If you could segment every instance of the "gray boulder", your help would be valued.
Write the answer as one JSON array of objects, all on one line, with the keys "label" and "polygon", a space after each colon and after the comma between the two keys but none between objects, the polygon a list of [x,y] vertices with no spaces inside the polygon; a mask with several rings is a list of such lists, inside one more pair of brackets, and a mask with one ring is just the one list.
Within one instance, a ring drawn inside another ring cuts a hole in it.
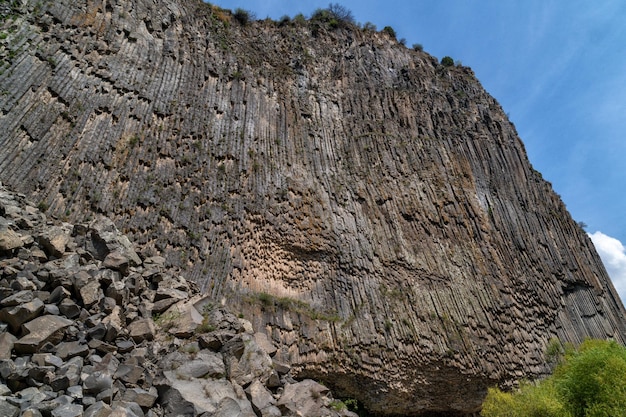
[{"label": "gray boulder", "polygon": [[24,324],[23,328],[26,335],[15,342],[14,347],[16,353],[36,353],[46,342],[55,345],[61,341],[64,329],[73,324],[73,321],[62,317],[45,315]]},{"label": "gray boulder", "polygon": [[251,383],[245,391],[255,412],[263,417],[280,417],[281,415],[280,409],[276,405],[276,400],[272,394],[261,382],[257,380]]},{"label": "gray boulder", "polygon": [[26,303],[11,307],[7,307],[1,310],[0,311],[0,321],[7,322],[13,332],[17,332],[22,324],[39,316],[44,311],[44,303],[40,299],[36,298],[31,301]]},{"label": "gray boulder", "polygon": [[285,385],[282,395],[276,404],[284,416],[303,417],[321,417],[328,414],[328,410],[325,412],[325,407],[324,398],[329,392],[328,388],[310,379],[307,379],[300,382]]},{"label": "gray boulder", "polygon": [[64,404],[52,410],[51,415],[53,417],[81,417],[83,414],[83,409],[82,405],[74,404]]},{"label": "gray boulder", "polygon": [[195,333],[197,328],[203,323],[203,317],[193,305],[193,300],[183,302],[179,302],[168,309],[164,314],[165,317],[173,317],[175,318],[170,324],[168,331],[171,334],[176,337],[183,338],[191,337]]},{"label": "gray boulder", "polygon": [[0,251],[11,251],[18,248],[22,247],[23,243],[21,235],[10,229],[5,227],[0,227]]},{"label": "gray boulder", "polygon": [[110,417],[144,417],[145,415],[139,404],[134,402],[122,401],[115,401],[112,405],[112,412]]},{"label": "gray boulder", "polygon": [[154,322],[150,317],[146,319],[141,319],[133,321],[128,327],[129,334],[135,343],[140,343],[145,340],[153,340],[156,332],[156,328]]},{"label": "gray boulder", "polygon": [[84,410],[83,417],[108,417],[112,414],[112,410],[110,406],[101,401],[97,401]]},{"label": "gray boulder", "polygon": [[113,380],[112,376],[107,373],[99,371],[95,371],[86,376],[83,382],[83,389],[85,393],[90,394],[98,394],[107,389],[111,389],[113,384]]},{"label": "gray boulder", "polygon": [[48,255],[57,258],[61,258],[63,255],[70,240],[70,236],[72,228],[68,226],[65,225],[61,226],[54,226],[47,229],[40,235],[38,237],[38,243]]},{"label": "gray boulder", "polygon": [[133,402],[137,404],[144,409],[152,407],[155,403],[158,397],[158,393],[155,387],[151,387],[149,391],[139,388],[135,388],[127,389],[123,396],[123,400],[129,402]]},{"label": "gray boulder", "polygon": [[13,348],[14,344],[18,339],[10,333],[5,332],[0,334],[0,360],[7,359],[11,359],[11,352]]},{"label": "gray boulder", "polygon": [[218,380],[191,378],[173,370],[163,372],[168,381],[170,389],[178,391],[180,397],[194,406],[195,413],[208,413],[213,416],[216,412],[224,413],[228,410],[235,410],[231,402],[225,399],[233,400],[237,405],[237,415],[241,417],[254,417],[256,416],[249,401],[241,387],[226,380],[222,379]]},{"label": "gray boulder", "polygon": [[90,235],[91,239],[86,242],[87,250],[91,252],[96,259],[104,260],[109,253],[116,251],[127,258],[130,266],[136,266],[141,264],[141,260],[135,251],[131,242],[127,237],[119,233],[113,222],[106,217],[100,216],[90,224]]},{"label": "gray boulder", "polygon": [[20,408],[15,406],[11,404],[5,399],[1,397],[0,398],[0,416],[7,417],[18,417],[20,414]]},{"label": "gray boulder", "polygon": [[34,299],[34,295],[32,291],[26,290],[21,290],[23,291],[16,292],[0,300],[0,306],[5,307],[17,306],[18,305],[30,302]]},{"label": "gray boulder", "polygon": [[228,354],[225,355],[229,380],[230,379],[240,385],[245,386],[254,380],[258,380],[265,384],[268,380],[273,370],[272,360],[268,354],[257,344],[253,336],[246,333],[242,333],[233,338],[223,347],[223,351]]}]

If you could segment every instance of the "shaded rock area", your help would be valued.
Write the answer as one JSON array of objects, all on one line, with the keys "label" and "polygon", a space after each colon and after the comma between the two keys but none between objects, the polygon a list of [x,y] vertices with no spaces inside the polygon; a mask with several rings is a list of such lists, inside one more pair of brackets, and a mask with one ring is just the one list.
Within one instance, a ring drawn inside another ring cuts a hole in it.
[{"label": "shaded rock area", "polygon": [[[292,376],[320,380],[342,396],[357,398],[378,414],[472,413],[479,409],[488,384],[513,385],[518,379],[539,377],[550,370],[544,354],[551,337],[576,344],[588,337],[626,339],[626,313],[591,242],[547,182],[531,166],[520,138],[497,101],[485,92],[469,67],[440,65],[434,56],[407,48],[386,32],[300,19],[239,23],[229,12],[196,0],[109,0],[105,1],[25,0],[2,3],[0,53],[0,180],[37,203],[46,213],[76,224],[89,224],[103,213],[138,246],[139,258],[104,225],[86,226],[84,233],[62,223],[31,239],[8,226],[0,237],[2,250],[20,252],[27,244],[35,261],[55,264],[84,236],[84,252],[101,266],[66,277],[37,278],[51,293],[42,310],[35,298],[7,306],[7,326],[22,329],[25,319],[53,312],[76,322],[92,309],[104,310],[102,341],[127,355],[137,343],[152,343],[150,321],[127,327],[133,320],[149,320],[149,308],[161,315],[187,299],[184,286],[173,280],[147,284],[150,272],[175,266],[206,295],[248,318],[254,331],[262,331],[275,346],[274,363],[290,366]],[[177,338],[189,338],[200,317],[184,307],[171,329]],[[260,377],[236,357],[228,362],[239,385]],[[26,350],[43,348],[77,326],[66,327],[20,347]],[[32,292],[32,276],[16,273],[11,285]],[[223,342],[224,333],[204,340],[208,347]],[[145,290],[154,297],[134,303]],[[223,407],[242,407],[234,398]],[[81,253],[62,262],[83,259]]]},{"label": "shaded rock area", "polygon": [[[134,417],[181,416],[258,417],[307,416],[356,417],[334,399],[327,388],[312,380],[295,381],[287,365],[274,366],[275,347],[265,334],[255,333],[250,323],[199,295],[195,285],[163,267],[164,258],[154,257],[142,260],[125,237],[104,217],[85,225],[74,225],[49,220],[21,195],[11,194],[0,184],[0,236],[8,236],[16,242],[0,248],[0,416],[89,417]],[[109,262],[113,253],[116,262]]]}]

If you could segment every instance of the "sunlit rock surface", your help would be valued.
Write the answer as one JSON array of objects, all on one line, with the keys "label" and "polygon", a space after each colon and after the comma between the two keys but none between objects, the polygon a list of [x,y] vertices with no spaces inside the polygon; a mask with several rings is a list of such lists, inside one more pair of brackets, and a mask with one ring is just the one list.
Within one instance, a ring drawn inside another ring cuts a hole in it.
[{"label": "sunlit rock surface", "polygon": [[[592,245],[548,183],[530,165],[520,138],[497,102],[485,92],[468,67],[444,67],[426,53],[408,49],[387,34],[309,22],[255,22],[242,26],[226,12],[194,0],[74,2],[62,0],[28,2],[3,17],[0,53],[0,180],[35,201],[50,215],[78,223],[104,212],[137,244],[143,257],[161,255],[167,264],[183,268],[205,293],[239,311],[279,346],[275,359],[291,366],[294,375],[317,378],[348,397],[355,397],[380,414],[418,415],[425,412],[468,413],[478,411],[488,384],[509,383],[548,372],[544,351],[551,337],[576,343],[588,337],[625,339],[625,311]],[[17,243],[9,231],[0,237],[8,247]]]}]

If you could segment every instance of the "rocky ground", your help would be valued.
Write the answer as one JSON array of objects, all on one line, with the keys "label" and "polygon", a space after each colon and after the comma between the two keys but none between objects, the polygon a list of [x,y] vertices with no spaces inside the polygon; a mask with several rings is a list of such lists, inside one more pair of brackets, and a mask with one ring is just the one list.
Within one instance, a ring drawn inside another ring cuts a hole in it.
[{"label": "rocky ground", "polygon": [[140,258],[129,239],[117,231],[113,223],[104,217],[83,225],[73,225],[48,218],[22,195],[12,193],[0,185],[0,415],[4,417],[145,416],[355,416],[322,385],[312,380],[295,381],[290,374],[290,365],[273,359],[278,349],[264,333],[255,333],[250,323],[198,294],[193,284],[166,267],[161,257]]}]

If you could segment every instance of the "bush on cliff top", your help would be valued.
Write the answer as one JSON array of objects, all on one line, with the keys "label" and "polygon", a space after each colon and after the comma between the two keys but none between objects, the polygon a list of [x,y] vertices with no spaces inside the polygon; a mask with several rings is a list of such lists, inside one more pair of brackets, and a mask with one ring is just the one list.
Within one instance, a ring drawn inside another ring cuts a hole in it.
[{"label": "bush on cliff top", "polygon": [[626,348],[613,341],[595,340],[588,339],[577,349],[568,347],[563,358],[551,376],[537,383],[524,383],[516,392],[508,393],[495,388],[490,389],[483,405],[482,417],[626,417]]}]

